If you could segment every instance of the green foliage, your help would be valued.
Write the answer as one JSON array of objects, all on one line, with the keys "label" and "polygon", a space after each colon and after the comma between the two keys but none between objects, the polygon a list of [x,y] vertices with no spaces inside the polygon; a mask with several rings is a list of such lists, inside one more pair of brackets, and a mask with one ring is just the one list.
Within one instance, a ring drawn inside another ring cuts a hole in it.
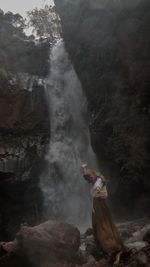
[{"label": "green foliage", "polygon": [[32,11],[28,12],[29,20],[29,24],[32,28],[33,26],[33,32],[35,32],[37,36],[50,38],[52,39],[60,36],[60,21],[59,17],[56,12],[54,7],[46,5],[45,6],[43,9],[34,8]]},{"label": "green foliage", "polygon": [[14,14],[11,12],[4,13],[1,9],[0,12],[0,41],[1,39],[0,46],[0,69],[1,67],[0,74],[1,80],[0,87],[5,88],[9,86],[7,84],[10,73],[14,73],[15,75],[19,72],[23,72],[28,73],[35,75],[43,76],[47,75],[48,67],[48,58],[49,46],[48,42],[39,43],[39,45],[36,45],[32,36],[25,36],[24,30],[26,27],[26,23],[24,19],[18,14]]},{"label": "green foliage", "polygon": [[[0,9],[0,19],[1,25],[0,30],[1,28],[0,33],[1,35],[4,34],[5,30],[3,29],[6,28],[7,32],[8,30],[10,34],[16,34],[20,36],[21,37],[25,37],[24,30],[26,27],[26,22],[20,14],[14,14],[11,12],[4,13],[3,10]],[[4,36],[0,36],[5,38],[5,34]],[[4,40],[2,39],[1,39],[2,41]]]}]

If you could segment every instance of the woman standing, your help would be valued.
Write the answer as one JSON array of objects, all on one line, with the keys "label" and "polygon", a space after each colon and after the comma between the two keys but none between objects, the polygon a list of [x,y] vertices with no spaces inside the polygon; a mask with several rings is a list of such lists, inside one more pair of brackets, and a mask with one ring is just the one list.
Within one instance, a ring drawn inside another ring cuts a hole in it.
[{"label": "woman standing", "polygon": [[106,198],[107,200],[108,195],[106,187],[106,180],[105,178],[100,172],[92,171],[88,168],[87,164],[83,164],[82,166],[84,178],[90,183],[93,185],[91,192],[93,200],[92,215],[92,223],[95,240],[97,245],[98,249],[102,250],[107,253],[110,254],[116,253],[116,259],[115,264],[119,263],[121,252],[122,254],[123,248],[123,244],[120,237],[119,233],[113,222],[110,214],[109,209],[106,203]]}]

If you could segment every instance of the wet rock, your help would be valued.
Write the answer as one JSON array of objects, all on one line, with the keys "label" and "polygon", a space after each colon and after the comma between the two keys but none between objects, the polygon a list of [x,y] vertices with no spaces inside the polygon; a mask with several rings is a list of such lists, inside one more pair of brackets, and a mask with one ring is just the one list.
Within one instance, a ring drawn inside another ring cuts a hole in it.
[{"label": "wet rock", "polygon": [[79,250],[76,257],[76,262],[80,265],[87,263],[94,262],[95,262],[95,259],[91,254],[84,250],[79,249]]},{"label": "wet rock", "polygon": [[93,229],[92,228],[88,228],[84,234],[84,236],[88,236],[93,235]]},{"label": "wet rock", "polygon": [[145,237],[147,232],[148,234],[150,227],[150,223],[149,218],[145,217],[143,218],[119,224],[118,225],[119,230],[121,234],[123,240],[126,246],[130,248],[130,249],[135,248],[138,250],[145,246],[144,235]]},{"label": "wet rock", "polygon": [[83,235],[81,235],[81,249],[83,249],[86,253],[87,263],[90,260],[94,259],[93,258],[98,261],[99,260],[104,257],[105,257],[105,256],[104,252],[98,249],[97,248],[94,237],[93,233],[93,229],[90,228],[89,227]]},{"label": "wet rock", "polygon": [[94,261],[95,262],[86,263],[82,265],[78,265],[63,263],[65,264],[59,263],[47,265],[41,266],[44,267],[110,267],[107,262],[107,261],[103,259],[104,260],[102,260],[98,262]]},{"label": "wet rock", "polygon": [[149,244],[150,244],[150,230],[146,232],[143,237],[143,241]]},{"label": "wet rock", "polygon": [[63,222],[59,221],[48,221],[44,223],[34,227],[22,227],[21,230],[17,233],[16,238],[20,253],[24,255],[34,263],[38,265],[40,263],[45,262],[54,262],[66,260],[67,261],[71,261],[75,260],[80,243],[80,233],[77,228],[73,227],[73,226]]},{"label": "wet rock", "polygon": [[96,262],[92,262],[82,265],[82,267],[109,267],[107,260],[103,259],[97,262],[95,261]]},{"label": "wet rock", "polygon": [[108,265],[106,261],[104,260],[102,260],[98,262],[88,263],[81,265],[62,263],[57,263],[48,265],[44,265],[41,267],[82,267],[80,266],[85,267],[108,267]]},{"label": "wet rock", "polygon": [[9,254],[14,253],[17,251],[17,242],[13,241],[9,242],[3,242],[0,244],[0,248],[1,254],[3,251],[4,254],[7,253]]}]

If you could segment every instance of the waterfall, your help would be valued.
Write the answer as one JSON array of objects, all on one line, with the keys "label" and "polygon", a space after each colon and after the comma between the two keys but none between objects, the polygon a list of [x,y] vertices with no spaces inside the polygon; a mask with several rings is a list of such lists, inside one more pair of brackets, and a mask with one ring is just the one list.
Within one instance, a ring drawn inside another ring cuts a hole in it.
[{"label": "waterfall", "polygon": [[72,223],[80,227],[85,227],[89,225],[91,213],[91,206],[89,192],[89,186],[82,176],[81,164],[86,161],[93,167],[96,163],[95,156],[91,148],[87,120],[87,104],[86,99],[83,93],[81,85],[73,67],[68,57],[63,41],[60,40],[51,48],[50,59],[51,66],[46,88],[45,87],[49,110],[51,133],[50,142],[46,157],[47,166],[44,173],[42,174],[40,184],[45,200],[45,209],[49,218],[60,218],[70,223]]}]

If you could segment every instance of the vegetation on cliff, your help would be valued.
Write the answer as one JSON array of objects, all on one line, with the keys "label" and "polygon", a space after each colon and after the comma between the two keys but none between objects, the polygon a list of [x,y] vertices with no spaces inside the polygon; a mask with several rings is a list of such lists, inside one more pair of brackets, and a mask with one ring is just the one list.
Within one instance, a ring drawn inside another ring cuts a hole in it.
[{"label": "vegetation on cliff", "polygon": [[8,81],[11,77],[11,75],[20,72],[29,73],[32,75],[45,76],[48,72],[48,58],[49,46],[47,42],[37,45],[35,43],[32,36],[25,36],[24,30],[26,26],[25,21],[19,14],[14,14],[10,12],[5,13],[0,9],[0,41],[1,39],[0,46],[0,77],[1,81],[0,84],[0,88],[5,89],[3,88],[8,88]]},{"label": "vegetation on cliff", "polygon": [[33,36],[26,36],[24,30],[26,26],[23,18],[18,14],[14,14],[10,12],[5,13],[0,9],[0,101],[0,201],[1,205],[0,212],[0,240],[14,237],[14,233],[19,229],[21,223],[25,221],[31,225],[40,220],[42,211],[42,194],[38,186],[40,173],[42,168],[43,161],[43,157],[49,138],[49,121],[44,89],[44,79],[48,73],[49,67],[49,43],[46,41],[40,42],[36,42]]},{"label": "vegetation on cliff", "polygon": [[51,6],[45,5],[44,8],[38,9],[39,8],[35,8],[31,11],[27,12],[29,19],[29,24],[32,28],[33,26],[33,31],[37,36],[49,38],[48,39],[51,41],[55,39],[56,36],[58,38],[60,35],[61,30],[60,27],[60,19],[55,9],[55,6]]}]

